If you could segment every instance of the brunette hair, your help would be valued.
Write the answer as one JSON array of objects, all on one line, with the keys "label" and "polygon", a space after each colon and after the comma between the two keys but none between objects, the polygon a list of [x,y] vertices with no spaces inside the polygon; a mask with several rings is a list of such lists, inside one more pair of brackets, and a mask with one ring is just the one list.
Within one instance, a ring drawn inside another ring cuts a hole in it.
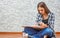
[{"label": "brunette hair", "polygon": [[[42,7],[44,8],[46,13],[48,14],[50,11],[44,2],[39,2],[37,6],[37,8]],[[39,13],[39,10],[38,11]]]}]

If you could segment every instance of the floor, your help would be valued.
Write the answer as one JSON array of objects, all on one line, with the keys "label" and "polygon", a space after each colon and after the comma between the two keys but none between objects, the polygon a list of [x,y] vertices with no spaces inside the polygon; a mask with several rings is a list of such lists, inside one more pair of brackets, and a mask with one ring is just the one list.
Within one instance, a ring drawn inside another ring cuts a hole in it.
[{"label": "floor", "polygon": [[56,38],[60,38],[60,34],[56,34]]},{"label": "floor", "polygon": [[21,34],[0,34],[0,38],[22,38]]},{"label": "floor", "polygon": [[[22,35],[20,34],[0,34],[0,38],[22,38]],[[58,34],[57,33],[56,38],[60,38],[60,34]]]}]

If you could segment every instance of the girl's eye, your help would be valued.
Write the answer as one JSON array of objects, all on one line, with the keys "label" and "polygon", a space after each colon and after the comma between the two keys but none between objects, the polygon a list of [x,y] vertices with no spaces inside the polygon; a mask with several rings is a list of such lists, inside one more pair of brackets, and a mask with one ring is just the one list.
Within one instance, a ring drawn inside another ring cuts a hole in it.
[{"label": "girl's eye", "polygon": [[44,10],[39,10],[42,11]]}]

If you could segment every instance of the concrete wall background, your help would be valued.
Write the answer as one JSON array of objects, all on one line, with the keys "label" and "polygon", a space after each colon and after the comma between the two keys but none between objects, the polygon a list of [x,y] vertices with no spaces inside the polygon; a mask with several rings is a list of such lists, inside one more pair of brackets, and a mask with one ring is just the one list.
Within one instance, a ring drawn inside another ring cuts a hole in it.
[{"label": "concrete wall background", "polygon": [[56,18],[55,25],[55,31],[56,31],[60,32],[60,26],[59,28],[60,24],[60,17],[59,19],[60,13],[60,6],[59,8],[60,4],[60,0],[0,0],[0,32],[18,32],[23,30],[24,29],[20,26],[25,25],[32,25],[36,22],[35,21],[37,11],[36,7],[37,5],[40,1],[44,1],[47,5],[50,10],[55,13],[55,18],[56,16],[55,20]]}]

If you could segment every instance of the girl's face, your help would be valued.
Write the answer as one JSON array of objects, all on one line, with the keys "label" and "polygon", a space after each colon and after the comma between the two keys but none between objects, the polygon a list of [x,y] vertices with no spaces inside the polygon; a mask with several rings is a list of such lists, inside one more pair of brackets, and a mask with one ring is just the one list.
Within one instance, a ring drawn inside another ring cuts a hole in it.
[{"label": "girl's face", "polygon": [[42,7],[38,7],[38,9],[39,13],[43,15],[44,13],[45,15],[45,9]]}]

